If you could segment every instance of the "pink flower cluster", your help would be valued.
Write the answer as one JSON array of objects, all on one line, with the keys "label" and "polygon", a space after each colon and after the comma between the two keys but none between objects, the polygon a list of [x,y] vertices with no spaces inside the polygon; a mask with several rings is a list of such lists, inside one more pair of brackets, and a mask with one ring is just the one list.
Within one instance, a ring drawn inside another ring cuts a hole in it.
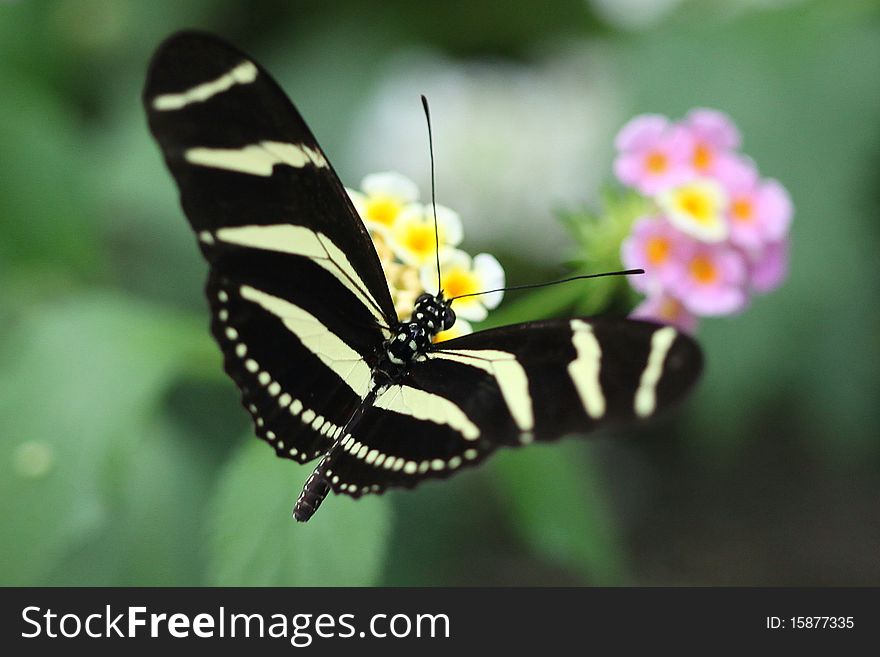
[{"label": "pink flower cluster", "polygon": [[644,268],[646,275],[630,277],[631,285],[647,297],[634,311],[632,316],[668,322],[690,332],[696,328],[697,316],[725,315],[743,310],[752,294],[767,292],[780,285],[788,269],[788,233],[794,209],[786,189],[776,180],[761,177],[753,161],[739,152],[740,134],[730,118],[720,111],[694,108],[682,121],[672,122],[660,115],[640,115],[628,122],[616,137],[615,175],[623,183],[651,200],[654,211],[634,223],[631,234],[622,244],[622,261],[627,268]]}]

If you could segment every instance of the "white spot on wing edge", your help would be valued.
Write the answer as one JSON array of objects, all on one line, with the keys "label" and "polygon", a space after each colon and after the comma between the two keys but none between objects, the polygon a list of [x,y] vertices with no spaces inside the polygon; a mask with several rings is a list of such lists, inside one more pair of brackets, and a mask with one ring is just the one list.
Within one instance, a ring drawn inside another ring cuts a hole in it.
[{"label": "white spot on wing edge", "polygon": [[237,84],[250,84],[256,79],[258,72],[256,65],[249,61],[243,61],[227,73],[211,81],[199,84],[181,93],[171,93],[159,95],[154,98],[152,104],[153,109],[160,111],[178,110],[192,103],[203,102],[218,94],[228,90]]},{"label": "white spot on wing edge", "polygon": [[569,323],[573,332],[572,343],[576,351],[576,358],[570,362],[567,368],[568,373],[589,416],[595,419],[601,418],[604,414],[606,409],[606,404],[599,378],[601,367],[601,348],[594,334],[590,324],[581,320],[575,319]]},{"label": "white spot on wing edge", "polygon": [[377,408],[387,410],[418,419],[446,425],[462,434],[466,440],[476,440],[480,435],[480,430],[465,414],[459,407],[447,398],[405,385],[390,386],[387,391],[377,398],[375,404]]},{"label": "white spot on wing edge", "polygon": [[674,328],[667,326],[654,332],[651,338],[651,349],[647,363],[642,373],[639,385],[634,396],[634,411],[640,417],[646,417],[652,414],[656,407],[656,387],[662,375],[664,363],[669,350],[678,334]]}]

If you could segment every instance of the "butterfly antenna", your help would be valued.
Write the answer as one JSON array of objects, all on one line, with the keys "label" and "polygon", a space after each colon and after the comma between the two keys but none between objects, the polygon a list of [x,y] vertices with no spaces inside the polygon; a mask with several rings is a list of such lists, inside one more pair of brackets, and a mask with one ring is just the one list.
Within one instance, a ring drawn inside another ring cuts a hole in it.
[{"label": "butterfly antenna", "polygon": [[425,95],[421,95],[421,99],[426,119],[429,139],[430,164],[431,174],[431,192],[435,233],[435,250],[438,281],[438,297],[442,296],[440,270],[439,247],[439,234],[437,214],[435,183],[435,170],[432,131],[429,107],[427,99]]},{"label": "butterfly antenna", "polygon": [[460,295],[449,300],[450,303],[455,300],[461,298],[486,294],[497,292],[503,292],[515,290],[530,289],[544,287],[579,280],[609,276],[636,275],[645,273],[643,269],[632,269],[628,270],[574,276],[569,278],[541,283],[520,285],[507,287]]}]

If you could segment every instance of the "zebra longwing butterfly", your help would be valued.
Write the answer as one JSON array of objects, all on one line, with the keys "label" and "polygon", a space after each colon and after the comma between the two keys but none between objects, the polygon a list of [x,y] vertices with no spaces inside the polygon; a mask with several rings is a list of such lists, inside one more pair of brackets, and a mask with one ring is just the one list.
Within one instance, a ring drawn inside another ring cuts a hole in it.
[{"label": "zebra longwing butterfly", "polygon": [[274,447],[277,455],[304,463],[320,458],[293,509],[296,520],[307,521],[330,490],[355,497],[396,487],[411,487],[428,478],[442,478],[481,461],[498,449],[590,431],[611,422],[644,419],[681,398],[701,371],[701,352],[693,340],[670,327],[641,321],[605,317],[533,322],[486,330],[432,345],[432,336],[455,321],[450,302],[440,294],[420,297],[411,321],[399,321],[374,245],[346,192],[303,119],[273,79],[247,55],[213,36],[185,31],[167,39],[153,56],[143,96],[150,128],[179,187],[181,204],[210,268],[206,289],[212,315],[212,331],[224,354],[225,369],[238,386],[260,437]]}]

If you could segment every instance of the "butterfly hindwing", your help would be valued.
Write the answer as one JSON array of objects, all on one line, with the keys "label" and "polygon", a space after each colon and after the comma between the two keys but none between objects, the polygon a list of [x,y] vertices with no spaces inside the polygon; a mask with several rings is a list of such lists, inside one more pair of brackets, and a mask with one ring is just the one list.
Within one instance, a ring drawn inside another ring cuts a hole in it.
[{"label": "butterfly hindwing", "polygon": [[[511,415],[520,415],[516,423],[519,437],[505,442],[530,442],[534,440],[554,440],[569,433],[584,433],[608,424],[647,419],[659,409],[675,403],[693,384],[701,371],[702,355],[694,340],[670,326],[622,318],[595,317],[533,322],[484,331],[439,344],[430,359],[449,359],[485,369],[486,360],[493,365],[492,377],[499,383],[504,401]],[[515,370],[527,381],[527,390],[505,392]],[[507,371],[498,369],[507,362]]]},{"label": "butterfly hindwing", "polygon": [[336,491],[356,496],[397,486],[411,487],[427,477],[446,477],[460,468],[478,463],[499,447],[554,440],[566,435],[581,434],[615,423],[646,419],[679,400],[699,376],[703,359],[694,340],[667,326],[625,319],[592,318],[525,323],[476,333],[436,345],[424,360],[414,363],[401,385],[391,386],[364,415],[335,464],[331,481]]},{"label": "butterfly hindwing", "polygon": [[333,332],[332,327],[345,324],[344,314],[333,313],[333,306],[323,309],[315,299],[299,294],[295,300],[283,288],[285,278],[275,284],[245,276],[235,280],[212,274],[207,285],[213,313],[212,331],[224,354],[224,367],[240,388],[243,403],[252,415],[258,435],[275,447],[278,455],[302,462],[309,461],[327,450],[348,418],[359,405],[369,386],[370,368],[362,352],[343,342]]}]

